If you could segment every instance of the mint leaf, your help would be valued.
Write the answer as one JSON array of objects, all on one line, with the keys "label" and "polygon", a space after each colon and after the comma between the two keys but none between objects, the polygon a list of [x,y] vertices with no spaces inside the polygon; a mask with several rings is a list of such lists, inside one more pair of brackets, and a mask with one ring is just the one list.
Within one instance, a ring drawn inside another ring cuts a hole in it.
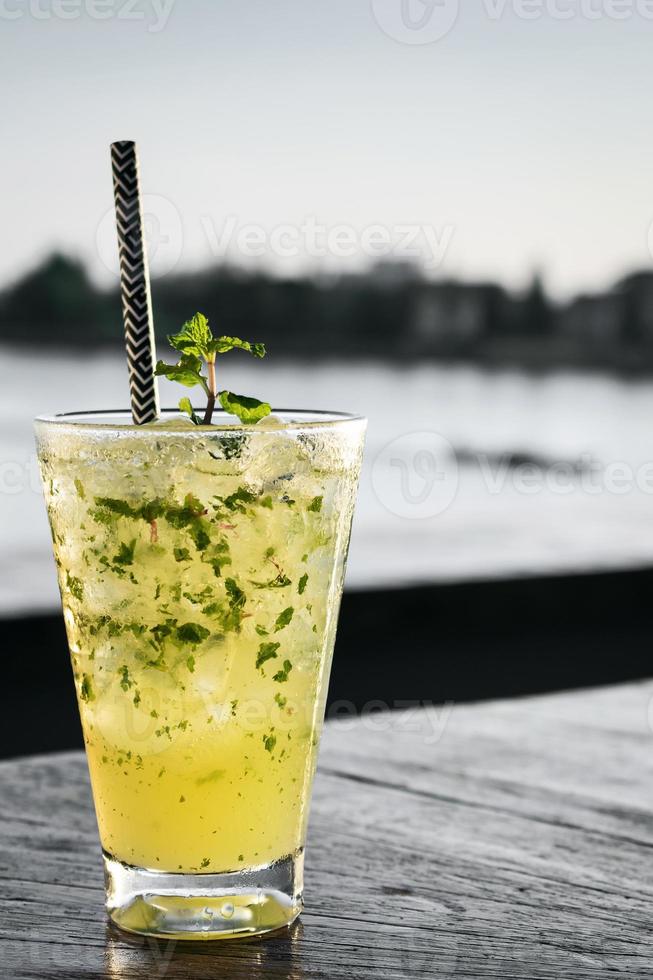
[{"label": "mint leaf", "polygon": [[231,511],[238,511],[245,514],[247,509],[242,505],[254,503],[257,499],[256,495],[241,486],[236,491],[226,498],[221,498],[224,506]]},{"label": "mint leaf", "polygon": [[292,665],[289,660],[285,660],[283,664],[283,668],[279,671],[273,676],[273,680],[277,682],[282,683],[286,682],[290,673],[292,669]]},{"label": "mint leaf", "polygon": [[184,499],[183,505],[181,506],[175,504],[167,506],[164,511],[164,516],[167,522],[177,529],[181,529],[192,525],[193,523],[206,514],[206,508],[193,494],[189,493]]},{"label": "mint leaf", "polygon": [[251,343],[235,337],[222,336],[211,340],[208,348],[215,353],[222,354],[234,349],[241,349],[249,353],[258,358],[262,358],[266,356],[266,350],[264,344],[260,343]]},{"label": "mint leaf", "polygon": [[286,627],[292,620],[294,613],[294,607],[288,607],[282,611],[276,619],[274,631],[277,632]]},{"label": "mint leaf", "polygon": [[84,589],[82,581],[78,578],[71,576],[69,572],[67,572],[66,583],[66,587],[73,597],[80,601],[84,598]]},{"label": "mint leaf", "polygon": [[263,664],[268,660],[276,658],[280,643],[275,643],[267,642],[260,645],[257,653],[256,662],[256,669],[260,669]]},{"label": "mint leaf", "polygon": [[168,619],[163,623],[157,624],[149,630],[153,637],[152,645],[162,647],[164,641],[172,632],[177,623],[177,619]]},{"label": "mint leaf", "polygon": [[90,675],[84,673],[80,691],[80,696],[83,701],[89,702],[95,699],[92,682]]},{"label": "mint leaf", "polygon": [[213,336],[209,326],[208,319],[204,314],[198,312],[188,321],[184,323],[182,329],[178,334],[168,336],[168,341],[173,348],[181,353],[193,355],[199,358],[208,359],[209,349]]},{"label": "mint leaf", "polygon": [[186,623],[176,629],[175,637],[179,642],[191,644],[195,646],[200,644],[210,635],[210,631],[201,625],[192,623]]},{"label": "mint leaf", "polygon": [[189,416],[194,425],[201,425],[201,420],[195,413],[190,400],[187,396],[179,400],[178,405],[180,412]]},{"label": "mint leaf", "polygon": [[122,689],[126,692],[133,686],[133,682],[130,676],[129,669],[127,665],[123,665],[118,672],[121,678],[120,685]]},{"label": "mint leaf", "polygon": [[321,496],[315,496],[307,508],[309,512],[319,513],[322,509],[323,497]]},{"label": "mint leaf", "polygon": [[156,376],[164,376],[170,380],[178,382],[187,387],[193,387],[200,385],[207,391],[206,379],[201,375],[201,368],[202,364],[201,359],[193,354],[183,354],[177,365],[169,365],[162,361],[158,361],[154,372]]},{"label": "mint leaf", "polygon": [[95,502],[97,506],[118,516],[130,517],[134,517],[138,516],[138,511],[133,508],[125,500],[111,498],[95,497]]},{"label": "mint leaf", "polygon": [[245,593],[243,591],[237,584],[233,578],[227,578],[225,581],[225,587],[229,597],[229,602],[232,607],[237,608],[241,608],[245,605],[246,599]]},{"label": "mint leaf", "polygon": [[307,573],[303,574],[298,582],[298,592],[301,596],[304,593],[309,577]]},{"label": "mint leaf", "polygon": [[135,538],[129,543],[121,542],[118,553],[112,558],[113,565],[126,566],[133,565],[134,561],[134,554],[136,542]]},{"label": "mint leaf", "polygon": [[254,424],[271,413],[271,407],[269,404],[247,396],[238,395],[228,391],[224,390],[218,393],[219,400],[222,407],[226,412],[237,416],[242,423],[247,424]]}]

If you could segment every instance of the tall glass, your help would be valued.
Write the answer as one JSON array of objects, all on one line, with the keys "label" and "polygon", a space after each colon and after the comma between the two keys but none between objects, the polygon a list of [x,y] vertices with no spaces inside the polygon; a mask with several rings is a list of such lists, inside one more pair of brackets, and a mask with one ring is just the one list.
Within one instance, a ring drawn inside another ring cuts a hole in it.
[{"label": "tall glass", "polygon": [[133,932],[176,938],[214,938],[266,932],[290,923],[301,912],[303,846],[365,432],[364,419],[332,413],[281,412],[254,427],[232,424],[219,412],[213,426],[195,426],[168,412],[159,422],[137,428],[126,413],[95,413],[37,419],[37,444],[105,866],[109,915],[119,926]]}]

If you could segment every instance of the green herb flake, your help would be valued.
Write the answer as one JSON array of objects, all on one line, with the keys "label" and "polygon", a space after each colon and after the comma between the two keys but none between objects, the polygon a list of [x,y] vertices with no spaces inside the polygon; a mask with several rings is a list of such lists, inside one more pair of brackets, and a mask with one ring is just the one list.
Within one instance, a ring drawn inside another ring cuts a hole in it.
[{"label": "green herb flake", "polygon": [[84,487],[81,481],[77,478],[74,479],[74,485],[80,498],[84,501],[86,496]]},{"label": "green herb flake", "polygon": [[91,676],[85,673],[83,676],[80,692],[80,696],[83,701],[87,703],[95,699]]},{"label": "green herb flake", "polygon": [[78,578],[70,575],[70,573],[67,573],[66,580],[66,588],[74,598],[80,601],[83,599],[84,593],[84,589],[82,581]]},{"label": "green herb flake", "polygon": [[256,669],[260,669],[264,663],[271,659],[275,659],[277,656],[277,652],[280,646],[280,643],[267,642],[260,645],[257,653],[256,662]]},{"label": "green herb flake", "polygon": [[307,508],[309,512],[319,513],[322,509],[323,500],[323,496],[315,496]]},{"label": "green herb flake", "polygon": [[273,677],[274,682],[283,683],[287,682],[289,675],[292,670],[292,664],[289,660],[285,660],[282,669],[277,672]]},{"label": "green herb flake", "polygon": [[234,606],[241,607],[245,605],[246,599],[245,594],[233,578],[227,578],[225,581],[225,588],[229,597],[230,604]]},{"label": "green herb flake", "polygon": [[298,594],[302,595],[306,588],[309,578],[308,573],[304,573],[301,577],[298,582],[298,589],[297,587]]},{"label": "green herb flake", "polygon": [[113,564],[121,567],[134,565],[134,554],[136,543],[136,539],[133,539],[130,543],[121,542],[118,553],[112,558]]},{"label": "green herb flake", "polygon": [[[175,547],[173,552],[174,556],[176,562],[189,561],[191,558],[190,551],[186,548],[179,548]],[[158,599],[158,596],[154,597]]]},{"label": "green herb flake", "polygon": [[176,629],[175,634],[175,639],[182,643],[188,643],[194,645],[198,645],[208,638],[210,631],[200,624],[186,623]]},{"label": "green herb flake", "polygon": [[274,631],[277,632],[285,628],[292,620],[294,613],[294,607],[288,607],[282,611],[277,618],[275,624]]},{"label": "green herb flake", "polygon": [[195,782],[199,786],[207,784],[207,783],[216,782],[223,778],[225,774],[225,770],[216,769],[204,776],[197,778]]},{"label": "green herb flake", "polygon": [[277,740],[274,734],[271,733],[263,736],[263,742],[265,750],[272,754],[273,751],[276,745]]},{"label": "green herb flake", "polygon": [[246,513],[246,505],[255,503],[257,499],[256,495],[244,487],[239,487],[234,493],[225,498],[220,498],[222,503],[228,510],[232,512],[236,511],[242,513]]},{"label": "green herb flake", "polygon": [[130,690],[134,683],[130,676],[129,669],[127,665],[123,665],[118,672],[121,678],[120,683],[121,688],[126,692]]}]

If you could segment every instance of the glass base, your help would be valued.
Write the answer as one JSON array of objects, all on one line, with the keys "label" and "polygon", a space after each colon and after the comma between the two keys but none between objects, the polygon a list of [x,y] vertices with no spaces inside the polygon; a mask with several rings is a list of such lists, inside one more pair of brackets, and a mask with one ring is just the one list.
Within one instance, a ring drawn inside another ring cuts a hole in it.
[{"label": "glass base", "polygon": [[108,915],[118,927],[132,933],[162,938],[184,940],[210,940],[262,934],[290,925],[302,911],[303,871],[303,850],[256,869],[218,874],[188,874],[157,872],[121,863],[105,853],[104,860]]}]

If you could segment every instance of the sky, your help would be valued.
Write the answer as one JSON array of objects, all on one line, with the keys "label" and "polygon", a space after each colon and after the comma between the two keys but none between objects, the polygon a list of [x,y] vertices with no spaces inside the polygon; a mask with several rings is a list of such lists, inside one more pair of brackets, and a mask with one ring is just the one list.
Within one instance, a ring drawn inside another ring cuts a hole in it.
[{"label": "sky", "polygon": [[360,268],[383,257],[421,261],[429,275],[496,280],[518,289],[538,270],[555,296],[602,289],[630,270],[653,265],[653,0],[464,0],[310,0],[0,0],[0,70],[4,248],[0,250],[0,286],[9,283],[55,248],[83,258],[97,282],[112,282],[116,260],[109,153],[111,139],[137,139],[153,275],[194,268],[225,259],[286,274]]}]

